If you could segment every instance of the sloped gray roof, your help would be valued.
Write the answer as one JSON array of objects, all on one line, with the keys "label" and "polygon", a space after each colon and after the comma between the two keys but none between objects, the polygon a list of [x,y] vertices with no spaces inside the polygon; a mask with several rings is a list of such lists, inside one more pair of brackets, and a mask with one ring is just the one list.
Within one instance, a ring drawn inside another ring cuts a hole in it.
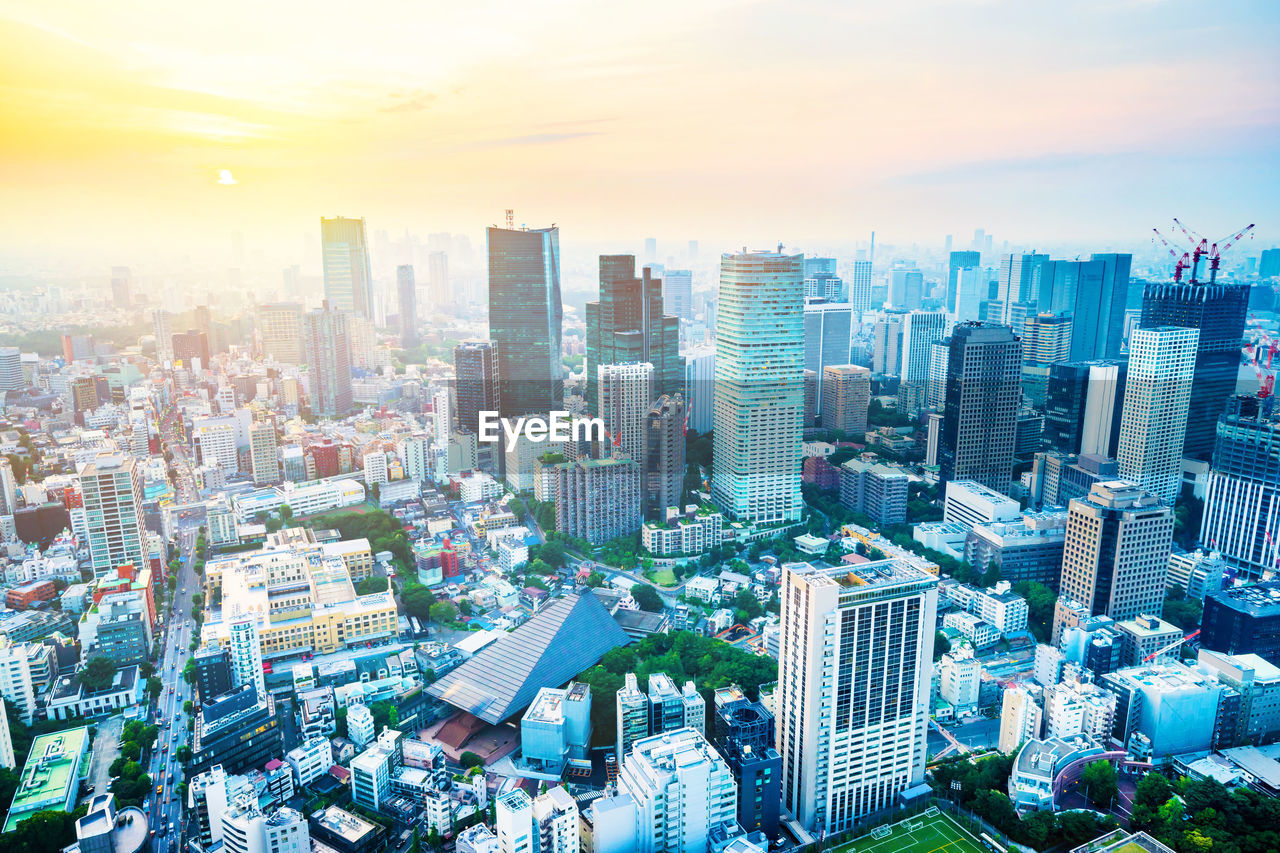
[{"label": "sloped gray roof", "polygon": [[526,708],[542,687],[559,687],[600,660],[607,651],[628,643],[630,639],[593,595],[570,594],[549,602],[523,625],[486,647],[466,662],[427,687],[428,693],[491,724],[498,724]]}]

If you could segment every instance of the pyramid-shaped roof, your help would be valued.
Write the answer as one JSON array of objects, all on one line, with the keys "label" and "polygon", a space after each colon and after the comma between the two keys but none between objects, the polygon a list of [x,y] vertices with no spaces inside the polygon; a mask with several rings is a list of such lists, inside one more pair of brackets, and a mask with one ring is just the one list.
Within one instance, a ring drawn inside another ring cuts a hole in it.
[{"label": "pyramid-shaped roof", "polygon": [[629,637],[594,596],[570,594],[549,602],[523,625],[486,647],[466,662],[427,687],[428,693],[491,724],[497,724],[524,710],[543,687],[559,687],[600,660],[606,652],[629,642]]}]

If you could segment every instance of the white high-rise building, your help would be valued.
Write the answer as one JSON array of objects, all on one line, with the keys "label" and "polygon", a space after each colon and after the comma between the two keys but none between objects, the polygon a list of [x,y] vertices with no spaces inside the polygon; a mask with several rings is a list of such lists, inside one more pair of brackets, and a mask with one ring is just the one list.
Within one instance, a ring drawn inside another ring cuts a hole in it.
[{"label": "white high-rise building", "polygon": [[28,642],[10,643],[7,638],[0,637],[0,696],[21,714],[24,722],[30,724],[42,702],[44,688],[53,677],[53,651],[51,646]]},{"label": "white high-rise building", "polygon": [[1199,337],[1199,329],[1160,327],[1135,330],[1130,340],[1128,372],[1124,397],[1117,458],[1120,477],[1135,483],[1159,496],[1166,503],[1171,504],[1180,492],[1182,475],[1182,452]]},{"label": "white high-rise building", "polygon": [[447,446],[452,430],[452,407],[449,389],[445,388],[436,392],[433,396],[434,427],[435,439],[437,446]]},{"label": "white high-rise building", "polygon": [[643,470],[647,440],[645,426],[646,416],[654,400],[655,386],[653,365],[647,362],[642,363],[600,364],[597,369],[597,410],[605,425],[608,446],[601,448],[600,456],[609,457],[616,448],[624,455],[640,464]]},{"label": "white high-rise building", "polygon": [[369,486],[388,482],[388,473],[387,454],[380,450],[369,450],[362,456],[365,483]]},{"label": "white high-rise building", "polygon": [[638,741],[624,761],[618,780],[618,794],[630,796],[635,804],[637,817],[636,853],[681,853],[707,850],[710,829],[737,818],[737,784],[727,763],[702,735],[690,729],[679,729]]},{"label": "white high-rise building", "polygon": [[911,382],[927,384],[929,377],[932,346],[946,338],[951,324],[947,315],[941,312],[913,311],[904,318],[902,326],[902,368],[901,377],[903,382]]},{"label": "white high-rise building", "polygon": [[174,360],[172,337],[171,315],[166,310],[158,309],[152,313],[153,325],[153,331],[156,341],[156,358],[161,366],[171,366]]},{"label": "white high-rise building", "polygon": [[11,769],[16,768],[16,758],[13,747],[11,733],[8,721],[4,699],[0,697],[0,767]]},{"label": "white high-rise building", "polygon": [[973,322],[981,319],[981,303],[987,299],[989,284],[993,277],[990,270],[978,267],[957,269],[957,291],[955,311],[953,318],[955,323]]},{"label": "white high-rise building", "polygon": [[375,725],[371,711],[364,704],[354,703],[348,707],[347,720],[348,735],[357,748],[362,750],[374,739]]},{"label": "white high-rise building", "polygon": [[282,807],[269,814],[265,814],[259,809],[256,796],[250,793],[241,793],[228,808],[222,819],[223,850],[227,853],[310,853],[311,845],[309,830],[306,818],[292,808]]},{"label": "white high-rise building", "polygon": [[868,260],[855,260],[852,264],[848,285],[848,302],[852,308],[856,319],[871,306],[871,298],[873,286],[873,275],[872,262]]},{"label": "white high-rise building", "polygon": [[939,666],[939,695],[959,712],[975,709],[978,702],[983,670],[980,662],[973,657],[972,650],[967,647],[961,647],[942,656]]},{"label": "white high-rise building", "polygon": [[234,476],[238,469],[238,459],[235,427],[230,424],[212,424],[199,427],[195,430],[193,437],[199,453],[199,459],[202,464],[218,467],[225,479]]},{"label": "white high-rise building", "polygon": [[426,434],[419,434],[402,439],[397,448],[397,452],[401,460],[407,478],[422,481],[433,479],[434,469],[431,448],[431,440]]},{"label": "white high-rise building", "polygon": [[783,566],[779,680],[774,700],[782,768],[782,802],[808,830],[833,834],[851,828],[859,818],[893,805],[899,793],[924,781],[927,725],[931,701],[931,664],[937,612],[937,577],[906,562],[894,559],[819,569],[802,562]]},{"label": "white high-rise building", "polygon": [[121,565],[144,566],[147,559],[141,481],[133,459],[124,455],[100,454],[82,469],[79,475],[85,511],[85,523],[92,566],[95,576],[101,576]]},{"label": "white high-rise building", "polygon": [[1036,696],[1025,684],[1018,684],[1003,690],[999,750],[1006,754],[1012,754],[1026,741],[1040,738],[1043,713]]},{"label": "white high-rise building", "polygon": [[532,806],[532,817],[535,824],[538,838],[538,853],[578,853],[580,845],[579,830],[579,812],[576,803],[563,786],[557,785],[534,799]]},{"label": "white high-rise building", "polygon": [[803,256],[770,251],[722,255],[717,317],[717,344],[714,397],[713,499],[732,519],[764,524],[799,521],[803,510],[800,469],[802,425],[804,410]]},{"label": "white high-rise building", "polygon": [[257,421],[248,428],[252,473],[254,485],[273,485],[281,482],[281,465],[279,456],[275,426],[269,421]]},{"label": "white high-rise building", "polygon": [[539,853],[539,840],[535,832],[533,818],[533,806],[527,794],[518,788],[498,797],[495,802],[495,829],[501,853]]},{"label": "white high-rise building", "polygon": [[256,616],[247,615],[233,618],[228,622],[229,641],[228,645],[231,655],[232,678],[237,686],[250,682],[255,686],[259,699],[267,696],[258,628]]}]

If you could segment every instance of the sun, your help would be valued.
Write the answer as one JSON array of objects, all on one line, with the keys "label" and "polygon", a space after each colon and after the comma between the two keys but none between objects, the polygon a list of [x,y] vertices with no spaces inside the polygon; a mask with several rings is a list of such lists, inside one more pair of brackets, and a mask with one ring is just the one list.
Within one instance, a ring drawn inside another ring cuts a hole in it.
[{"label": "sun", "polygon": [[221,185],[233,185],[238,184],[230,169],[221,169],[219,172],[219,177],[217,183]]}]

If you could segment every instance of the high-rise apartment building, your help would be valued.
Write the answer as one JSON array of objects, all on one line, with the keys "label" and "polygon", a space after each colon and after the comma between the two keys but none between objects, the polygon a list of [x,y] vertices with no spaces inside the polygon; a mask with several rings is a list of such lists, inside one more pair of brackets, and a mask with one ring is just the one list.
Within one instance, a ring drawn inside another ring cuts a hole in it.
[{"label": "high-rise apartment building", "polygon": [[1041,313],[1029,316],[1024,320],[1022,336],[1023,351],[1022,376],[1023,392],[1031,405],[1042,409],[1046,403],[1050,373],[1053,365],[1070,360],[1072,318],[1066,314]]},{"label": "high-rise apartment building", "polygon": [[563,373],[561,346],[562,314],[558,228],[509,230],[492,226],[487,230],[489,291],[489,336],[495,349],[498,410],[503,418],[514,418],[535,413],[545,417],[550,411],[563,409]]},{"label": "high-rise apartment building", "polygon": [[692,271],[668,269],[664,271],[662,282],[662,291],[664,310],[671,315],[687,321],[693,321],[695,317],[692,292]]},{"label": "high-rise apartment building", "polygon": [[417,345],[418,340],[417,323],[417,303],[414,270],[413,265],[399,265],[397,269],[397,287],[400,342],[402,348],[411,348]]},{"label": "high-rise apartment building", "polygon": [[198,459],[201,464],[218,468],[225,479],[236,475],[238,468],[238,456],[236,444],[236,428],[227,422],[218,424],[208,424],[195,428],[193,435],[193,441],[196,447]]},{"label": "high-rise apartment building", "polygon": [[924,781],[938,578],[901,560],[883,560],[860,565],[820,568],[800,562],[783,566],[779,678],[775,698],[784,805],[807,830],[833,834],[852,828],[860,818],[894,805],[898,794]]},{"label": "high-rise apartment building", "polygon": [[[430,309],[435,309],[442,305],[446,305],[455,298],[451,288],[448,258],[447,252],[438,250],[428,253],[428,276]],[[463,303],[471,300],[465,299],[460,292],[456,296],[456,302]]]},{"label": "high-rise apartment building", "polygon": [[457,417],[460,428],[475,434],[479,432],[479,411],[498,411],[498,382],[496,368],[496,356],[494,346],[488,342],[466,342],[455,347],[454,354]]},{"label": "high-rise apartment building", "polygon": [[1004,754],[1013,754],[1026,741],[1040,738],[1043,718],[1043,711],[1031,689],[1032,685],[1021,683],[1004,689],[1002,696],[1001,722],[998,747]]},{"label": "high-rise apartment building", "polygon": [[1114,458],[1118,447],[1125,384],[1127,377],[1127,361],[1094,361],[1051,364],[1049,369],[1045,405],[1044,443],[1047,448],[1065,454],[1094,454]]},{"label": "high-rise apartment building", "polygon": [[778,836],[781,796],[781,759],[775,748],[776,736],[774,717],[761,703],[749,701],[737,685],[716,689],[714,696],[715,721],[713,743],[738,780],[738,823],[747,833],[762,832],[771,839]]},{"label": "high-rise apartment building", "polygon": [[803,256],[769,251],[722,255],[717,322],[714,403],[713,498],[731,518],[762,524],[798,521],[802,514],[800,450],[804,404],[803,387]]},{"label": "high-rise apartment building", "polygon": [[581,459],[559,464],[555,467],[556,485],[555,498],[557,529],[571,536],[579,537],[598,545],[620,536],[629,535],[638,531],[642,522],[642,505],[639,466],[636,461],[623,457],[601,459]]},{"label": "high-rise apartment building", "polygon": [[1053,637],[1056,644],[1061,637],[1063,630],[1076,624],[1079,617],[1104,615],[1121,622],[1143,615],[1161,613],[1174,520],[1172,510],[1155,495],[1132,483],[1121,480],[1095,483],[1088,496],[1070,501],[1058,604],[1056,608]]},{"label": "high-rise apartment building", "polygon": [[609,455],[617,450],[643,467],[647,442],[645,427],[646,418],[655,397],[656,376],[654,365],[646,363],[614,363],[597,365],[596,410],[604,423],[608,445],[600,455]]},{"label": "high-rise apartment building", "polygon": [[159,309],[152,311],[153,328],[156,344],[156,358],[160,365],[171,365],[174,359],[172,339],[172,315],[167,311]]},{"label": "high-rise apartment building", "polygon": [[1143,295],[1140,328],[1175,327],[1199,330],[1194,363],[1182,455],[1199,460],[1208,460],[1213,453],[1217,420],[1228,398],[1234,394],[1249,298],[1248,284],[1182,283],[1147,283]]},{"label": "high-rise apartment building", "polygon": [[872,307],[873,269],[872,262],[868,260],[856,260],[852,263],[848,285],[847,300],[855,316],[860,318],[862,313]]},{"label": "high-rise apartment building", "polygon": [[943,482],[954,479],[975,480],[997,491],[1007,490],[1012,476],[1018,414],[1021,400],[1021,342],[1008,326],[966,322],[956,327],[951,337],[948,358],[946,395],[938,457]]},{"label": "high-rise apartment building", "polygon": [[336,310],[349,312],[355,316],[370,319],[374,318],[374,297],[366,235],[365,220],[341,217],[327,218],[321,217],[322,261],[325,299]]},{"label": "high-rise apartment building", "polygon": [[683,386],[683,363],[679,354],[679,318],[664,313],[663,282],[648,265],[644,267],[640,276],[636,276],[635,257],[631,255],[606,255],[599,258],[599,300],[586,303],[586,343],[587,399],[594,404],[598,399],[599,368],[610,364],[649,363],[653,368],[655,394],[679,393]]},{"label": "high-rise apartment building", "polygon": [[685,467],[685,430],[686,410],[682,395],[659,396],[646,414],[644,422],[645,444],[643,478],[646,517],[652,520],[661,519],[665,508],[681,505]]},{"label": "high-rise apartment building", "polygon": [[311,840],[307,821],[300,812],[288,807],[281,807],[269,813],[260,810],[256,795],[251,792],[242,792],[228,807],[222,818],[223,850],[227,853],[310,853]]},{"label": "high-rise apartment building", "polygon": [[257,318],[258,332],[263,355],[283,364],[294,365],[303,364],[306,360],[303,344],[303,330],[302,326],[303,308],[302,303],[287,302],[257,305]]},{"label": "high-rise apartment building", "polygon": [[1181,489],[1184,440],[1199,332],[1196,328],[1163,327],[1135,329],[1130,340],[1130,352],[1117,453],[1120,477],[1154,493],[1166,503],[1172,504]]},{"label": "high-rise apartment building", "polygon": [[853,365],[834,365],[825,367],[822,385],[821,423],[824,428],[836,430],[855,436],[867,432],[867,416],[870,399],[871,383],[871,373],[869,369]]},{"label": "high-rise apartment building", "polygon": [[255,485],[273,485],[281,482],[282,477],[275,425],[270,421],[257,421],[249,427],[250,454],[253,480]]},{"label": "high-rise apartment building", "polygon": [[681,690],[666,673],[651,673],[648,682],[648,694],[640,690],[635,673],[626,673],[624,685],[616,694],[617,757],[620,764],[631,751],[633,746],[644,738],[682,729],[689,729],[701,734],[705,731],[706,704],[692,682],[687,682]]},{"label": "high-rise apartment building", "polygon": [[141,479],[132,458],[122,455],[100,454],[82,469],[79,476],[85,512],[85,522],[91,563],[95,576],[101,576],[121,565],[147,565],[146,533],[143,514]]},{"label": "high-rise apartment building", "polygon": [[1217,440],[1206,489],[1200,541],[1213,544],[1230,565],[1245,574],[1259,577],[1280,567],[1280,408],[1273,397],[1240,396],[1230,399],[1217,425]]},{"label": "high-rise apartment building", "polygon": [[350,317],[347,312],[336,309],[327,302],[322,309],[309,312],[304,316],[303,327],[304,352],[308,368],[310,402],[313,414],[319,417],[338,418],[349,414],[353,406],[351,378]]},{"label": "high-rise apartment building", "polygon": [[232,617],[228,623],[228,638],[227,647],[230,657],[232,679],[236,686],[248,684],[254,687],[259,697],[266,696],[265,678],[262,666],[262,652],[256,616]]},{"label": "high-rise apartment building", "polygon": [[903,325],[905,314],[898,312],[883,314],[877,317],[872,330],[872,371],[877,374],[896,376],[901,374],[903,358]]}]

